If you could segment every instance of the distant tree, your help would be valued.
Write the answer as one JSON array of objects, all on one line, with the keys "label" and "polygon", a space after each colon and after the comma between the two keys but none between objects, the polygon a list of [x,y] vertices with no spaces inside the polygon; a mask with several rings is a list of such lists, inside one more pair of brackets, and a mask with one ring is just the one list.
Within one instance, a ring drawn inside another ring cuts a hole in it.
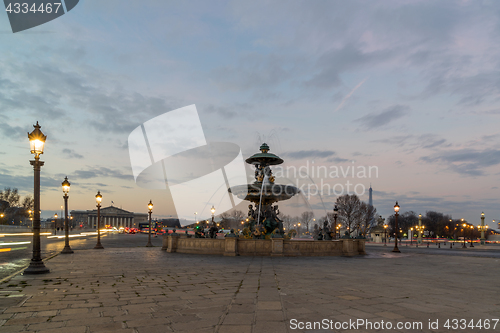
[{"label": "distant tree", "polygon": [[225,229],[232,229],[232,228],[236,229],[241,228],[241,221],[244,221],[245,217],[242,211],[238,210],[233,210],[231,211],[222,213],[218,216],[222,219],[221,220],[220,226]]},{"label": "distant tree", "polygon": [[34,209],[34,201],[33,197],[28,195],[29,196],[24,197],[23,201],[22,202],[22,206],[25,212],[26,213],[30,212],[29,211]]},{"label": "distant tree", "polygon": [[284,228],[287,228],[284,230],[291,230],[293,226],[293,218],[289,215],[284,215],[280,217],[282,218]]},{"label": "distant tree", "polygon": [[[418,226],[418,218],[417,214],[413,211],[407,211],[399,214],[398,219],[398,238],[402,238],[405,233],[413,227]],[[393,236],[395,232],[395,215],[392,215],[387,218],[387,222],[389,226],[389,231],[388,229],[389,234]]]},{"label": "distant tree", "polygon": [[11,189],[10,187],[6,187],[5,189],[4,187],[4,191],[0,191],[0,200],[2,200],[8,202],[10,207],[16,207],[20,206],[20,196],[17,188]]},{"label": "distant tree", "polygon": [[366,236],[366,235],[377,223],[375,220],[375,218],[377,211],[372,205],[367,204],[363,202],[361,202],[360,207],[360,219],[359,219],[356,227],[361,235]]},{"label": "distant tree", "polygon": [[24,218],[29,217],[29,211],[33,209],[34,205],[33,198],[29,195],[24,198],[21,204],[21,197],[18,192],[17,187],[12,189],[7,187],[2,191],[0,191],[0,212],[4,215],[2,219],[0,219],[0,223],[5,224],[10,222],[8,221],[12,221],[17,224],[21,220]]},{"label": "distant tree", "polygon": [[360,220],[362,215],[361,210],[361,202],[358,196],[354,194],[351,195],[347,194],[337,198],[336,203],[339,209],[338,214],[337,222],[342,224],[347,230],[349,234],[353,233]]},{"label": "distant tree", "polygon": [[309,232],[309,226],[311,223],[314,217],[314,216],[313,212],[309,211],[308,211],[301,213],[301,219],[304,224],[306,227],[306,231]]}]

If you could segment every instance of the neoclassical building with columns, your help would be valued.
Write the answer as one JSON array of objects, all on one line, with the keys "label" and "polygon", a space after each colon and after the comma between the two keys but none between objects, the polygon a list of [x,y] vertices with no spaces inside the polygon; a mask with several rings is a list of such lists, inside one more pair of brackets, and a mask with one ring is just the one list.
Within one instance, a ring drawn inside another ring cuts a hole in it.
[{"label": "neoclassical building with columns", "polygon": [[[134,213],[112,206],[100,208],[101,222],[101,227],[108,225],[118,228],[121,227],[138,227],[139,223],[148,223],[148,213]],[[82,211],[75,210],[70,212],[74,222],[77,225],[83,225],[86,227],[96,229],[97,227],[97,209]]]}]

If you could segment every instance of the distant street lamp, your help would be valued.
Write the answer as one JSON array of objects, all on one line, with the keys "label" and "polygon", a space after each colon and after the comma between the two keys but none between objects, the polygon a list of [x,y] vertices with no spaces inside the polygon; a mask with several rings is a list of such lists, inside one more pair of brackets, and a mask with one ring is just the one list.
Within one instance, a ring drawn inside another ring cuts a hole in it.
[{"label": "distant street lamp", "polygon": [[386,224],[384,224],[384,246],[387,246],[387,229],[388,225]]},{"label": "distant street lamp", "polygon": [[473,238],[474,228],[471,224],[470,229],[470,247],[474,247],[473,242]]},{"label": "distant street lamp", "polygon": [[409,230],[411,230],[410,237],[410,246],[412,246],[413,234],[414,227],[413,229],[413,227]]},{"label": "distant street lamp", "polygon": [[69,196],[68,195],[70,188],[70,184],[67,177],[66,176],[64,180],[62,183],[63,192],[64,194],[63,199],[64,197],[65,223],[65,246],[61,252],[63,254],[70,254],[75,252],[70,248],[69,241],[69,228],[68,223],[69,225],[68,212],[68,200]]},{"label": "distant street lamp", "polygon": [[56,212],[54,215],[54,235],[57,235],[57,223],[58,215]]},{"label": "distant street lamp", "polygon": [[35,155],[35,159],[30,161],[30,163],[34,169],[34,206],[33,235],[33,255],[29,267],[24,270],[24,274],[40,274],[49,273],[50,270],[45,266],[41,258],[40,233],[40,174],[41,168],[45,163],[39,159],[40,155],[43,154],[44,146],[47,137],[40,130],[41,126],[37,123],[34,127],[34,130],[30,133],[27,134],[30,142],[30,147],[31,153]]},{"label": "distant street lamp", "polygon": [[420,244],[422,243],[422,230],[423,232],[422,223],[422,216],[423,215],[419,214],[418,221],[418,236],[417,243]]},{"label": "distant street lamp", "polygon": [[[463,230],[462,228],[463,236],[463,244],[462,248],[467,248],[465,242],[466,244],[465,234],[465,230],[467,225],[464,223],[462,224]],[[464,220],[462,217],[461,221],[463,222]]]},{"label": "distant street lamp", "polygon": [[335,238],[336,240],[337,236],[337,229],[340,233],[338,226],[337,225],[338,209],[337,204],[336,203],[335,206],[333,210],[334,222],[336,227]]},{"label": "distant street lamp", "polygon": [[481,214],[481,223],[480,228],[479,228],[481,233],[480,240],[480,244],[483,245],[485,244],[485,226],[484,224],[485,216],[483,211]]},{"label": "distant street lamp", "polygon": [[395,215],[395,245],[393,250],[391,251],[394,252],[398,252],[399,254],[400,250],[398,248],[398,218],[400,207],[398,204],[397,200],[396,203],[394,207]]},{"label": "distant street lamp", "polygon": [[197,212],[194,213],[195,217],[195,223],[197,223]]},{"label": "distant street lamp", "polygon": [[148,205],[149,213],[149,223],[148,242],[146,246],[147,247],[151,247],[153,246],[151,242],[151,231],[152,217],[151,219],[152,214],[153,204],[151,200],[150,201]]},{"label": "distant street lamp", "polygon": [[211,209],[212,217],[212,225],[215,226],[214,219],[214,217],[215,209],[213,205]]},{"label": "distant street lamp", "polygon": [[94,249],[104,249],[101,243],[100,236],[100,209],[102,200],[102,196],[100,193],[100,191],[99,190],[96,196],[95,196],[97,204],[97,243]]}]

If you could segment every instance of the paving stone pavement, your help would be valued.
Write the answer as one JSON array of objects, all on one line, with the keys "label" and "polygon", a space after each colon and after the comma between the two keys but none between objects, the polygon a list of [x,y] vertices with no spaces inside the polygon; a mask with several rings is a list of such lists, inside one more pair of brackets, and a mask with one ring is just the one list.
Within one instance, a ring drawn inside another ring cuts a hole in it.
[{"label": "paving stone pavement", "polygon": [[[366,332],[457,332],[500,331],[500,324],[494,329],[447,329],[442,327],[447,319],[484,320],[500,319],[500,263],[498,258],[467,257],[410,253],[392,254],[388,248],[368,248],[369,256],[355,258],[333,257],[222,257],[168,253],[155,248],[132,248],[76,251],[73,255],[58,255],[46,263],[52,273],[36,276],[17,275],[0,284],[0,332],[80,333],[99,332],[219,332]],[[357,319],[374,322],[422,322],[422,329],[376,329],[365,326],[334,327]],[[332,326],[327,329],[316,327],[294,329],[298,323],[317,322],[325,320]],[[429,320],[439,322],[438,329],[428,329]]]}]

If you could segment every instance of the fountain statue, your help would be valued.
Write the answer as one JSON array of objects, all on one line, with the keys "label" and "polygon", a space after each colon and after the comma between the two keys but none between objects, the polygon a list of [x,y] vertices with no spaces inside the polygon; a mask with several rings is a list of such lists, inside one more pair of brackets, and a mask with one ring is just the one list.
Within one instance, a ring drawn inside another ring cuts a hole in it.
[{"label": "fountain statue", "polygon": [[253,238],[265,238],[266,235],[272,235],[273,239],[283,237],[284,233],[282,220],[278,217],[279,213],[278,205],[272,205],[282,200],[287,200],[300,192],[296,186],[276,184],[270,166],[282,164],[283,160],[275,154],[269,153],[270,147],[264,142],[260,147],[261,152],[253,155],[246,160],[246,163],[251,164],[255,166],[255,182],[250,184],[234,186],[228,189],[229,192],[241,199],[254,203],[249,206],[248,216],[245,226],[250,232]]}]

